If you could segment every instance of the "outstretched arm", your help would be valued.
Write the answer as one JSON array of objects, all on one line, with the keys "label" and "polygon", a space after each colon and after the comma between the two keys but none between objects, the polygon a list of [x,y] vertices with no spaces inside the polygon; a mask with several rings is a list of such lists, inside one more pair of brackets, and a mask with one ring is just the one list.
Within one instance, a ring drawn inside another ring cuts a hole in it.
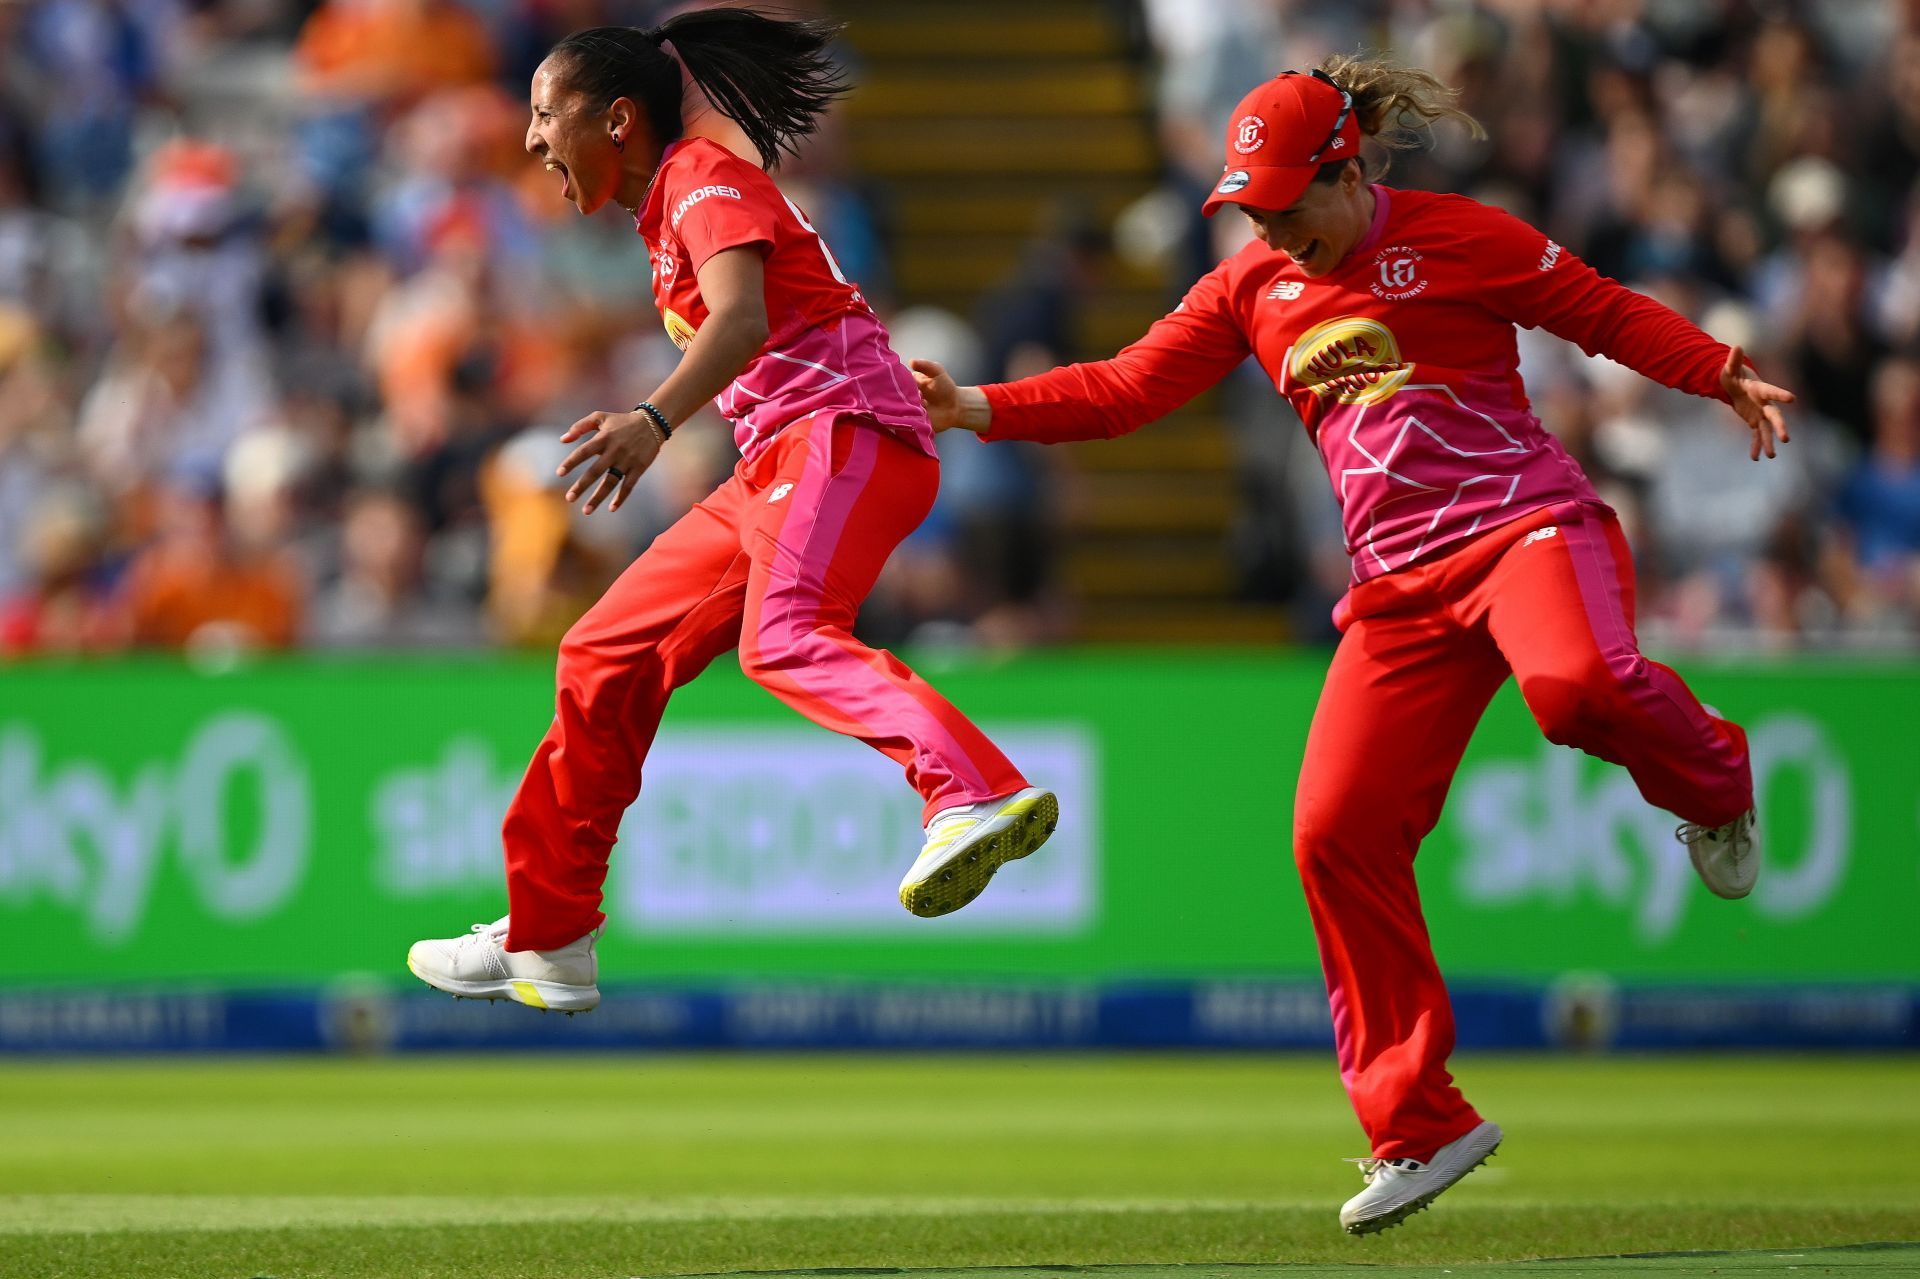
[{"label": "outstretched arm", "polygon": [[935,429],[958,427],[974,430],[990,440],[1026,440],[1049,443],[1117,437],[1151,423],[1219,381],[1250,354],[1242,326],[1232,313],[1222,265],[1196,283],[1176,310],[1155,323],[1146,335],[1109,360],[1070,365],[1009,383],[960,388],[937,362],[918,360],[910,364]]},{"label": "outstretched arm", "polygon": [[1776,443],[1788,443],[1789,435],[1779,405],[1793,402],[1793,394],[1760,379],[1739,348],[1719,343],[1678,312],[1601,274],[1528,224],[1501,211],[1481,207],[1475,219],[1492,303],[1497,312],[1520,325],[1542,328],[1579,345],[1585,352],[1606,356],[1664,385],[1729,403],[1751,431],[1750,458],[1776,457]]}]

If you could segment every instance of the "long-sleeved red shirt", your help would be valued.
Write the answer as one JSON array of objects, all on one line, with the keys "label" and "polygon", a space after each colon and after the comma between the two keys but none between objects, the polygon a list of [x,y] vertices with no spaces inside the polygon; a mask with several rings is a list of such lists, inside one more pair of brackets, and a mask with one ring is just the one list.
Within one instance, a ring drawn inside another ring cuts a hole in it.
[{"label": "long-sleeved red shirt", "polygon": [[1115,357],[983,388],[993,412],[988,440],[1068,441],[1118,436],[1157,419],[1212,385],[1252,354],[1295,408],[1321,453],[1338,496],[1356,582],[1401,568],[1477,531],[1562,501],[1599,501],[1583,472],[1533,415],[1518,372],[1515,324],[1543,328],[1671,387],[1724,400],[1718,376],[1728,350],[1670,309],[1603,276],[1520,219],[1469,198],[1374,186],[1375,214],[1368,232],[1328,275],[1307,278],[1288,255],[1254,241],[1203,277],[1175,310]]}]

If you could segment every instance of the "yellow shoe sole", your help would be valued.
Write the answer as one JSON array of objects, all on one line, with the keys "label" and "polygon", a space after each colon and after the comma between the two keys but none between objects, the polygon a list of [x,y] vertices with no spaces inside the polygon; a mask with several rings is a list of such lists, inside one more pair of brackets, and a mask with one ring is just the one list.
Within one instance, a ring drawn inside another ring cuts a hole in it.
[{"label": "yellow shoe sole", "polygon": [[1014,820],[1003,828],[961,846],[958,852],[929,876],[903,884],[899,900],[910,913],[927,919],[958,911],[979,896],[998,869],[1009,862],[1029,856],[1045,844],[1058,825],[1059,811],[1058,798],[1049,791],[1009,806]]}]

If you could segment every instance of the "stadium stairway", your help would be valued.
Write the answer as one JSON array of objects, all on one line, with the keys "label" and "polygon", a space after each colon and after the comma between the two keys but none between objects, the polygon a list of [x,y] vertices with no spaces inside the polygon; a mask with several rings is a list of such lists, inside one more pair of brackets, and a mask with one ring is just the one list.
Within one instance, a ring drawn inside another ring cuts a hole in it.
[{"label": "stadium stairway", "polygon": [[[1105,0],[1049,0],[1040,6],[995,0],[846,0],[834,6],[861,61],[858,90],[849,102],[849,142],[857,169],[883,189],[890,214],[896,289],[900,305],[931,304],[970,317],[984,294],[1012,277],[1037,232],[1069,202],[1107,226],[1123,208],[1154,188],[1160,167],[1148,67],[1125,23],[1125,6]],[[1280,609],[1237,601],[1227,541],[1237,502],[1228,425],[1203,400],[1123,440],[1064,447],[1075,475],[1066,512],[1063,576],[1075,600],[1076,638],[1092,642],[1277,643],[1288,634]],[[1177,291],[1172,281],[1136,270],[1115,259],[1084,309],[1078,347],[1087,358],[1110,354],[1147,329]]]}]

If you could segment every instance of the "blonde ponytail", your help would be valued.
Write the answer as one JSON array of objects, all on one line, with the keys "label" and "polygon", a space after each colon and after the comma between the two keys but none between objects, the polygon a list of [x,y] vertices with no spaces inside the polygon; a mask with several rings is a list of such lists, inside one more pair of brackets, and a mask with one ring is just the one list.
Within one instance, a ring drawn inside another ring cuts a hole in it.
[{"label": "blonde ponytail", "polygon": [[1423,143],[1420,131],[1438,119],[1452,119],[1461,123],[1475,140],[1487,137],[1479,122],[1453,104],[1459,93],[1425,70],[1400,65],[1387,56],[1333,54],[1322,62],[1320,69],[1353,98],[1355,117],[1362,133],[1384,147],[1396,150],[1414,149]]}]

